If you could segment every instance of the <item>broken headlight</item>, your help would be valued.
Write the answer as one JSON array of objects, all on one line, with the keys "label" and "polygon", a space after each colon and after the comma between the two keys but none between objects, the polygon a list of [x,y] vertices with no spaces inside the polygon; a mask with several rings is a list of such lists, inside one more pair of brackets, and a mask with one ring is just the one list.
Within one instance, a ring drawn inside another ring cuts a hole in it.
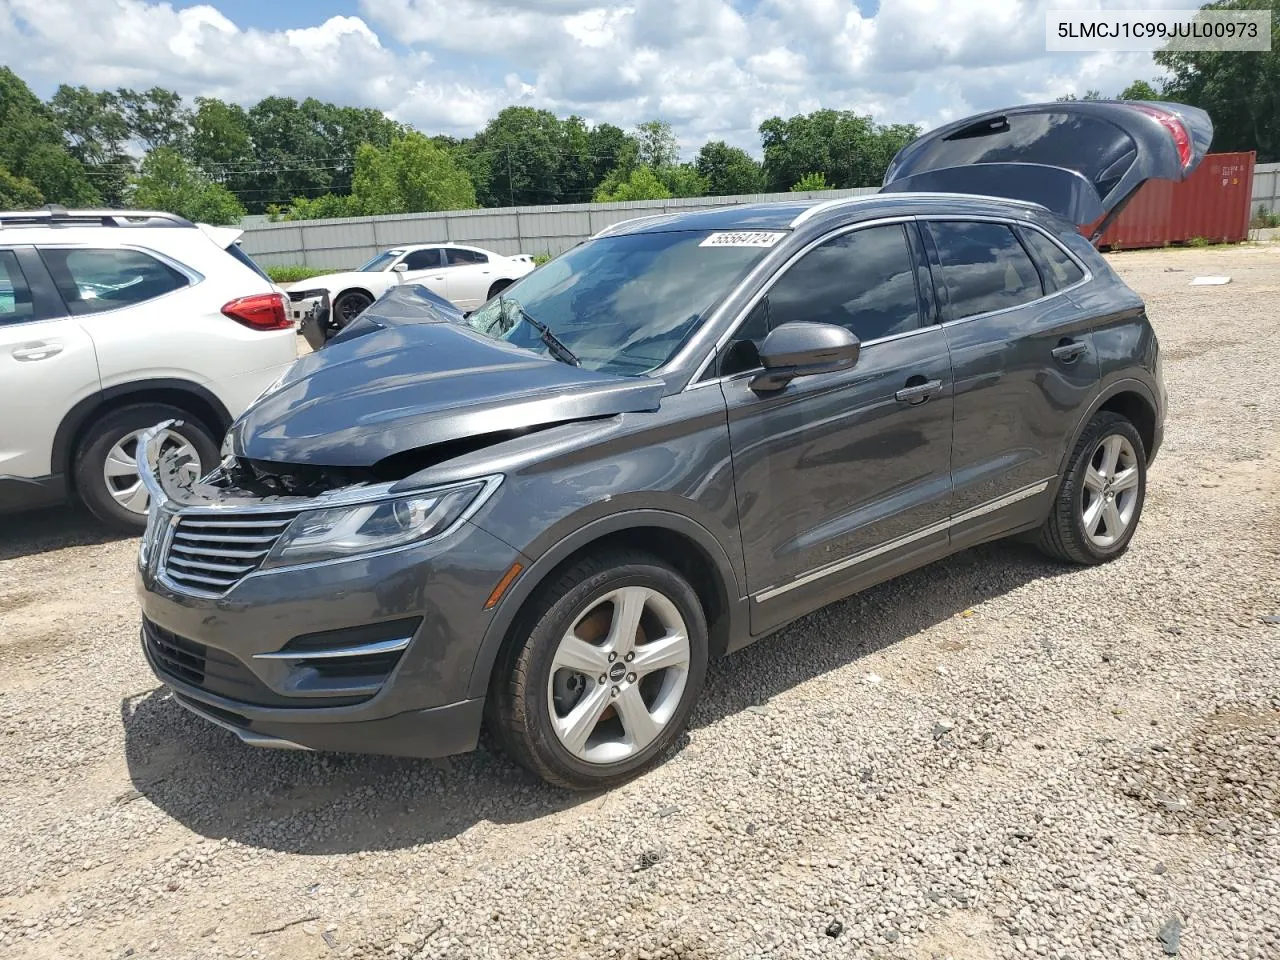
[{"label": "broken headlight", "polygon": [[280,537],[260,567],[268,569],[353,557],[439,539],[451,533],[461,521],[475,512],[498,485],[499,477],[419,492],[394,499],[360,503],[304,512],[297,517]]}]

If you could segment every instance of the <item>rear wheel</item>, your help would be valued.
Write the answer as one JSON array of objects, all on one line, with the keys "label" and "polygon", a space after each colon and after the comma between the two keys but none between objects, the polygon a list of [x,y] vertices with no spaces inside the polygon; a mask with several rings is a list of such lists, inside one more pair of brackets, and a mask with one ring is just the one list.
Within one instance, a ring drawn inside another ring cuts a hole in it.
[{"label": "rear wheel", "polygon": [[1125,553],[1136,530],[1145,500],[1147,466],[1144,447],[1140,435],[1129,420],[1114,412],[1102,412],[1090,422],[1077,444],[1051,513],[1041,530],[1038,546],[1047,554],[1062,561],[1091,565],[1105,562]]},{"label": "rear wheel", "polygon": [[512,284],[512,281],[507,279],[501,279],[494,282],[489,289],[486,300],[492,299]]},{"label": "rear wheel", "polygon": [[176,454],[180,468],[195,477],[204,475],[218,463],[218,447],[208,429],[181,409],[165,404],[138,404],[110,412],[87,428],[77,450],[74,467],[75,486],[79,497],[98,519],[115,528],[130,532],[141,531],[145,526],[149,497],[142,483],[137,461],[140,434],[160,422],[171,418],[182,422],[166,430],[161,452]]},{"label": "rear wheel", "polygon": [[620,784],[655,764],[684,729],[705,677],[708,649],[705,617],[693,587],[678,573],[649,554],[612,552],[590,557],[570,567],[543,590],[517,628],[517,642],[510,645],[496,667],[489,697],[489,728],[510,756],[550,783],[574,789],[600,789]]},{"label": "rear wheel", "polygon": [[353,320],[373,303],[373,299],[364,291],[356,290],[345,291],[336,298],[332,307],[332,325],[339,329],[343,328]]}]

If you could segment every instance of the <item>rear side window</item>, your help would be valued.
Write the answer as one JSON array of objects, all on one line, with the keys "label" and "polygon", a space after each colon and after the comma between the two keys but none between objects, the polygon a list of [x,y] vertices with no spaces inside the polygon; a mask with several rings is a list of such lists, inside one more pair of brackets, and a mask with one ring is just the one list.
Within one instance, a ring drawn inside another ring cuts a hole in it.
[{"label": "rear side window", "polygon": [[226,252],[242,264],[252,270],[263,279],[271,282],[268,274],[240,247],[239,243],[234,242],[225,248]]},{"label": "rear side window", "polygon": [[18,263],[16,255],[11,251],[0,251],[0,324],[15,323],[31,319],[34,314],[33,301],[31,293]]},{"label": "rear side window", "polygon": [[939,254],[953,320],[1025,304],[1044,296],[1040,277],[1030,257],[1010,228],[999,223],[940,221],[928,224]]},{"label": "rear side window", "polygon": [[921,321],[913,261],[902,224],[861,229],[832,238],[804,255],[769,289],[768,329],[793,321],[832,323],[846,327],[864,342],[916,329]]},{"label": "rear side window", "polygon": [[1035,229],[1023,228],[1021,233],[1039,263],[1047,292],[1051,293],[1071,286],[1083,279],[1084,274],[1080,267],[1056,243]]},{"label": "rear side window", "polygon": [[411,252],[404,257],[403,262],[409,270],[423,270],[435,268],[441,265],[439,248],[431,248]]},{"label": "rear side window", "polygon": [[447,264],[451,266],[456,265],[481,264],[489,262],[487,256],[476,251],[465,249],[445,248]]},{"label": "rear side window", "polygon": [[140,251],[121,249],[81,249],[44,249],[41,254],[69,311],[74,315],[98,313],[145,302],[188,285],[187,277],[154,257]]}]

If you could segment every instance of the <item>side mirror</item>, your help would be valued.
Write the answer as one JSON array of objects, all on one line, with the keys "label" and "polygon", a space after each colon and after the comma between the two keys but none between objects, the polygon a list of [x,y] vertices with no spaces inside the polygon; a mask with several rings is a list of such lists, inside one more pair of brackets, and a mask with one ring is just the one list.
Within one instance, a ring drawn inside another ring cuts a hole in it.
[{"label": "side mirror", "polygon": [[845,327],[832,324],[808,322],[792,322],[783,324],[769,332],[759,350],[760,359],[765,370],[750,381],[749,387],[756,392],[768,392],[780,390],[797,377],[834,372],[851,368],[856,364],[860,354],[860,340]]},{"label": "side mirror", "polygon": [[407,264],[403,262],[395,264],[392,268],[394,272],[402,274],[407,272],[409,268]]}]

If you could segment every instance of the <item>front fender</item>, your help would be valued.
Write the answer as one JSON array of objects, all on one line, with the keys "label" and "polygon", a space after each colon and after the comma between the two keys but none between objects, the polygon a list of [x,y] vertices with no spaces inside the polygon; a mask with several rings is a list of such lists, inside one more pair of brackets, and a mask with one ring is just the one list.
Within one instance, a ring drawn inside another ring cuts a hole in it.
[{"label": "front fender", "polygon": [[610,534],[629,529],[644,528],[661,528],[684,536],[696,543],[710,559],[727,597],[728,646],[735,647],[734,639],[746,637],[749,627],[746,602],[743,598],[740,582],[726,549],[707,528],[685,516],[660,509],[635,509],[619,512],[587,522],[543,552],[521,575],[498,605],[487,629],[474,663],[467,696],[472,698],[485,696],[495,661],[510,628],[524,604],[552,571],[578,550]]}]

